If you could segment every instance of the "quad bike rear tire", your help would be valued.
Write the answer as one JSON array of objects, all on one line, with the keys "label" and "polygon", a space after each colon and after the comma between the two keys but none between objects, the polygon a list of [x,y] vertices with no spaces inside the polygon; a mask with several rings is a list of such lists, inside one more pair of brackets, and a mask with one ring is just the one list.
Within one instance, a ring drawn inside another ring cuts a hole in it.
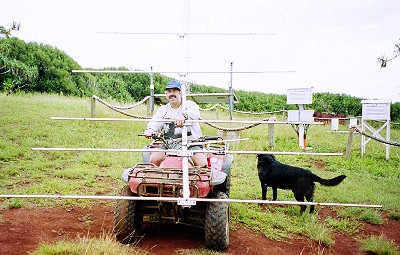
[{"label": "quad bike rear tire", "polygon": [[[218,251],[227,249],[229,245],[229,207],[228,203],[224,202],[209,202],[206,209],[204,229],[205,229],[205,244],[207,248]],[[224,193],[219,191],[212,197],[218,199],[226,199],[229,197]]]},{"label": "quad bike rear tire", "polygon": [[[116,205],[114,211],[114,232],[116,236],[116,240],[124,244],[132,243],[133,242],[140,237],[140,229],[135,219],[136,209],[137,205],[137,201],[133,200],[117,200]],[[129,185],[124,186],[120,192],[120,196],[134,196],[130,189]]]}]

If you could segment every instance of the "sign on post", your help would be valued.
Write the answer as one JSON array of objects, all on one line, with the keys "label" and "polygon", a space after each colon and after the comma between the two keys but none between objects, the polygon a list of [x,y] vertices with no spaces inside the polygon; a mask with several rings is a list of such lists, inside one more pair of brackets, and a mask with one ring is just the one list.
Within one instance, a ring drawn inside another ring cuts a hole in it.
[{"label": "sign on post", "polygon": [[292,89],[288,89],[287,92],[287,104],[294,104],[299,105],[312,104],[312,88],[296,88]]},{"label": "sign on post", "polygon": [[[391,100],[362,100],[362,131],[365,132],[367,128],[372,134],[372,135],[381,139],[385,140],[379,133],[386,127],[386,139],[388,142],[390,139],[390,108]],[[361,155],[365,154],[365,150],[366,144],[372,139],[370,138],[366,139],[365,136],[361,136]],[[367,122],[372,120],[383,121],[383,125],[376,129]],[[389,154],[390,144],[384,144],[386,147],[386,160],[390,159],[389,158]]]},{"label": "sign on post", "polygon": [[293,121],[305,122],[298,124],[298,140],[300,148],[306,149],[306,136],[305,129],[306,125],[314,121],[313,116],[314,110],[305,110],[305,104],[312,104],[312,88],[295,88],[293,89],[287,89],[287,104],[294,104],[298,105],[299,109],[298,111],[288,111],[288,122]]}]

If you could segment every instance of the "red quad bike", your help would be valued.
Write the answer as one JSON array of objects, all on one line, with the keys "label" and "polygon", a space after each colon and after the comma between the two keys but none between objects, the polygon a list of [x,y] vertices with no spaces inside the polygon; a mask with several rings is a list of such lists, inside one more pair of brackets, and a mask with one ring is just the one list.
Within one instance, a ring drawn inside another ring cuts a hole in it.
[{"label": "red quad bike", "polygon": [[[152,225],[174,223],[179,223],[203,228],[205,233],[205,245],[208,249],[217,250],[224,250],[228,248],[229,242],[229,204],[225,202],[213,202],[197,201],[195,205],[189,206],[179,205],[177,201],[137,200],[118,200],[114,212],[114,230],[117,240],[122,243],[131,243],[140,238],[144,229]],[[128,183],[120,192],[120,196],[161,197],[183,197],[182,157],[169,152],[160,166],[149,163],[149,152],[143,152],[143,163],[139,163],[128,170]],[[229,195],[230,183],[230,167],[234,157],[225,153],[226,147],[216,144],[207,146],[214,153],[207,153],[208,166],[202,167],[196,167],[189,163],[189,189],[191,198],[227,199]],[[171,148],[171,144],[176,144],[178,139],[171,139],[167,141],[159,136],[153,136],[154,141],[149,147],[156,148],[163,144],[167,148]],[[194,142],[204,142],[221,139],[220,137],[204,137]]]}]

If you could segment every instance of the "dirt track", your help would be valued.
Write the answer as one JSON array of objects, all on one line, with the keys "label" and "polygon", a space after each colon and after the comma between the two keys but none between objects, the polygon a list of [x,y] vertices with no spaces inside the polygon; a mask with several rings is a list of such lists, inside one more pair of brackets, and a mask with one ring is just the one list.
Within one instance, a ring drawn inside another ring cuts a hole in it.
[{"label": "dirt track", "polygon": [[[112,233],[113,222],[113,208],[105,205],[88,209],[74,208],[69,210],[61,208],[46,209],[42,208],[32,209],[11,209],[1,211],[0,232],[0,253],[9,255],[18,254],[26,254],[35,250],[41,242],[51,242],[64,239],[74,239],[77,235],[84,236],[98,236],[103,233]],[[381,225],[364,224],[364,230],[355,236],[350,236],[343,234],[334,234],[335,244],[331,247],[318,246],[318,244],[307,239],[301,238],[291,239],[284,242],[272,241],[262,236],[257,235],[246,229],[231,231],[230,236],[230,245],[227,254],[246,254],[250,255],[263,254],[273,255],[278,254],[361,254],[358,239],[371,235],[383,235],[390,240],[394,240],[400,247],[400,221],[385,218],[385,223]],[[173,254],[176,249],[195,249],[202,247],[204,240],[203,231],[180,225],[176,226],[164,227],[161,231],[157,229],[146,232],[144,238],[138,243],[139,247],[147,250],[152,254]],[[330,209],[324,208],[319,211],[321,216],[330,214]]]}]

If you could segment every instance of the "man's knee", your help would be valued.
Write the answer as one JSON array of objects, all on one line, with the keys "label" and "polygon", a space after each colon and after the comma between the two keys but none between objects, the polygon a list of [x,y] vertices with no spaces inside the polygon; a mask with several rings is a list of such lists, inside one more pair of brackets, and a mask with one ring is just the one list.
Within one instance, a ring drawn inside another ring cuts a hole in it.
[{"label": "man's knee", "polygon": [[165,155],[165,153],[161,152],[152,152],[150,156],[150,163],[152,163],[158,166],[159,166],[164,159]]},{"label": "man's knee", "polygon": [[205,154],[203,153],[195,153],[192,157],[193,162],[195,166],[198,166],[203,167],[208,165],[207,160],[207,158]]}]

